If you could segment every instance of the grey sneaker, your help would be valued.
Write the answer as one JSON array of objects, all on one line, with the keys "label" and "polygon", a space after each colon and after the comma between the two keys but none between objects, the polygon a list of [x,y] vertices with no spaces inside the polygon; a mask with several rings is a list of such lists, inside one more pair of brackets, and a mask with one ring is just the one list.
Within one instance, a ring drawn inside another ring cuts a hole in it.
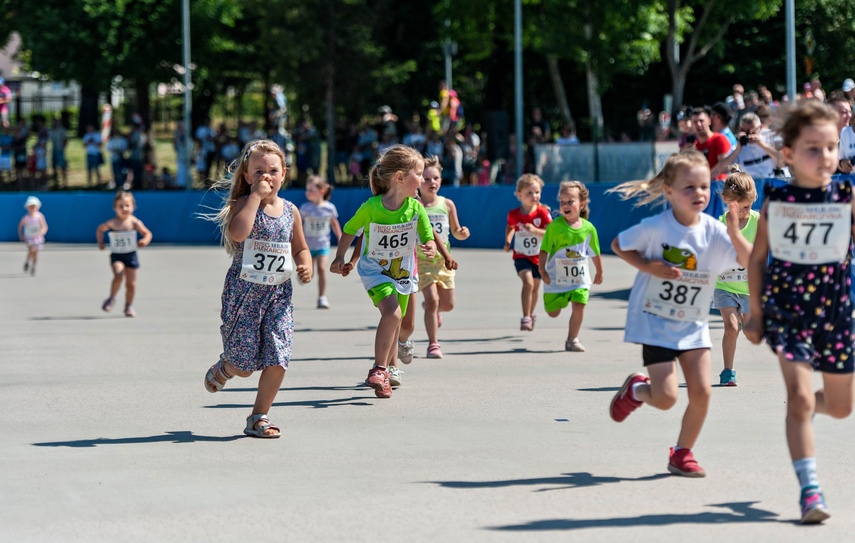
[{"label": "grey sneaker", "polygon": [[401,382],[401,376],[405,373],[394,366],[389,366],[389,382],[391,386],[396,387],[400,387],[402,383]]},{"label": "grey sneaker", "polygon": [[566,340],[565,345],[565,350],[573,352],[585,352],[585,347],[580,343],[579,339],[574,337],[575,338],[570,338]]},{"label": "grey sneaker", "polygon": [[407,364],[411,363],[413,359],[414,346],[412,340],[407,340],[404,344],[398,343],[398,358],[402,363]]}]

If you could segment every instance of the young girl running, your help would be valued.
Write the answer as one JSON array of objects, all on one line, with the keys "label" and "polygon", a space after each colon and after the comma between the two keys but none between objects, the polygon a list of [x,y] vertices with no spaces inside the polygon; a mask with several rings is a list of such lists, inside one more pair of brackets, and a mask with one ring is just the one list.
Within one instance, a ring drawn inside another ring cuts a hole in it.
[{"label": "young girl running", "polygon": [[255,403],[244,430],[245,435],[262,438],[279,438],[281,430],[269,422],[268,413],[284,378],[290,360],[293,336],[293,315],[291,274],[295,271],[302,283],[310,282],[312,275],[311,256],[304,237],[299,213],[295,205],[277,196],[286,175],[286,159],[278,145],[270,140],[255,140],[247,144],[229,180],[216,182],[214,188],[229,187],[229,193],[223,208],[214,218],[220,225],[226,252],[234,258],[226,276],[222,297],[221,328],[223,351],[218,361],[205,374],[204,385],[209,392],[218,392],[232,376],[248,377],[255,371],[261,371]]},{"label": "young girl running", "polygon": [[[753,293],[745,335],[755,344],[764,339],[777,355],[787,390],[786,434],[790,454],[800,485],[801,522],[806,524],[822,522],[829,514],[817,478],[813,418],[816,412],[838,418],[848,417],[853,407],[853,344],[852,305],[850,297],[850,259],[853,231],[853,202],[851,181],[832,182],[838,160],[837,114],[825,104],[806,100],[787,117],[781,131],[783,141],[782,156],[793,175],[790,185],[767,188],[748,269],[749,290]],[[822,372],[823,388],[813,392],[812,369]]]},{"label": "young girl running", "polygon": [[[427,358],[442,358],[441,346],[438,341],[438,329],[442,324],[440,311],[450,312],[454,306],[455,270],[447,268],[441,254],[437,254],[433,259],[427,259],[420,250],[418,256],[419,288],[424,298],[424,323],[429,342],[427,350]],[[420,191],[421,200],[426,209],[434,232],[438,237],[438,246],[443,245],[450,251],[450,235],[459,240],[466,240],[471,235],[468,228],[460,225],[455,204],[449,199],[437,195],[441,182],[441,168],[438,158],[432,157],[425,160],[424,185]]]},{"label": "young girl running", "polygon": [[[722,349],[724,368],[720,374],[720,386],[737,386],[734,364],[736,345],[740,330],[747,321],[749,310],[749,292],[747,280],[747,272],[745,268],[735,268],[727,270],[719,275],[713,297],[714,307],[720,311],[724,326]],[[731,173],[724,183],[721,196],[726,204],[736,203],[740,229],[744,237],[750,242],[754,241],[757,229],[759,213],[751,209],[753,203],[757,198],[755,183],[752,177],[735,166],[731,166]],[[727,224],[727,211],[719,218],[723,223]]]},{"label": "young girl running", "polygon": [[[544,283],[544,308],[550,317],[557,318],[563,309],[572,303],[572,311],[569,323],[569,330],[565,345],[565,351],[584,352],[585,348],[578,339],[591,284],[601,284],[603,280],[602,262],[597,230],[587,219],[589,212],[589,190],[579,181],[564,181],[559,186],[558,199],[561,215],[547,226],[539,255],[539,271]],[[588,264],[589,256],[595,267],[595,277],[591,279]]]},{"label": "young girl running", "polygon": [[306,183],[306,197],[308,201],[300,206],[299,211],[302,217],[304,234],[311,254],[318,282],[319,296],[317,303],[317,309],[329,309],[330,305],[326,295],[326,279],[328,256],[330,252],[330,230],[334,233],[337,239],[341,239],[342,231],[337,219],[338,213],[336,208],[329,200],[333,188],[319,176],[310,176]]},{"label": "young girl running", "polygon": [[746,266],[752,246],[740,233],[735,204],[731,203],[727,226],[703,212],[710,200],[710,170],[707,159],[696,150],[670,156],[659,174],[649,181],[624,183],[613,189],[625,198],[640,196],[639,205],[667,200],[671,208],[619,234],[611,246],[615,253],[639,270],[631,291],[625,328],[625,341],[642,344],[643,362],[650,376],[635,372],[629,376],[611,402],[610,413],[612,419],[619,423],[644,403],[665,410],[672,408],[677,401],[679,382],[675,361],[679,362],[685,379],[689,400],[675,447],[671,448],[668,469],[671,473],[691,477],[704,477],[706,472],[698,465],[692,452],[706,417],[710,396],[711,342],[707,320],[716,276],[726,269]]},{"label": "young girl running", "polygon": [[522,205],[508,212],[504,249],[507,253],[512,249],[511,242],[513,238],[513,258],[516,271],[522,282],[521,300],[523,316],[520,322],[520,330],[532,331],[536,323],[536,316],[534,312],[536,307],[541,279],[538,260],[541,242],[546,227],[552,220],[548,207],[540,204],[541,191],[544,183],[539,177],[533,174],[523,174],[518,181],[515,194]]},{"label": "young girl running", "polygon": [[38,253],[42,248],[45,241],[44,237],[48,230],[48,226],[45,217],[39,210],[41,206],[41,202],[36,196],[29,196],[25,203],[25,208],[27,212],[20,221],[18,227],[18,231],[19,239],[27,245],[27,256],[23,268],[24,272],[29,272],[34,276],[36,272],[36,266],[38,258]]},{"label": "young girl running", "polygon": [[152,234],[139,219],[133,215],[135,208],[135,200],[132,193],[120,190],[114,198],[113,206],[116,216],[102,224],[96,229],[96,237],[100,251],[105,248],[104,233],[107,232],[111,253],[110,258],[113,277],[110,288],[110,296],[102,303],[102,309],[106,312],[110,312],[115,303],[115,298],[124,279],[125,285],[125,301],[124,316],[135,318],[136,314],[132,304],[135,296],[137,273],[139,262],[136,249],[149,245],[152,239]]},{"label": "young girl running", "polygon": [[356,235],[363,230],[363,242],[357,270],[370,297],[382,315],[375,334],[375,362],[365,382],[374,389],[377,397],[388,398],[392,394],[388,367],[394,362],[402,317],[407,310],[410,294],[416,290],[414,250],[419,239],[426,257],[433,258],[436,248],[427,214],[423,206],[415,198],[423,180],[424,161],[421,155],[413,149],[402,145],[394,145],[384,152],[370,171],[369,180],[373,196],[360,206],[353,217],[345,225],[330,272],[340,274],[345,270],[344,259],[347,250]]}]

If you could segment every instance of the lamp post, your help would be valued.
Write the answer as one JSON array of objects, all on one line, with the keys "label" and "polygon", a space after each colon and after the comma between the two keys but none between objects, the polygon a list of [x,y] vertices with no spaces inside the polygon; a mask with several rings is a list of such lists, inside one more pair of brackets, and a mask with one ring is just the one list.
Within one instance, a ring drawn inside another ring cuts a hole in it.
[{"label": "lamp post", "polygon": [[183,183],[188,190],[192,188],[191,159],[193,148],[191,116],[192,108],[191,74],[190,63],[190,17],[189,0],[182,0],[183,41],[184,88],[184,123],[185,151],[183,159],[184,165],[183,171],[184,179],[179,181]]},{"label": "lamp post", "polygon": [[515,61],[514,79],[515,83],[515,112],[516,134],[516,175],[517,179],[522,175],[523,167],[523,95],[522,72],[522,21],[521,0],[514,0],[514,17]]}]

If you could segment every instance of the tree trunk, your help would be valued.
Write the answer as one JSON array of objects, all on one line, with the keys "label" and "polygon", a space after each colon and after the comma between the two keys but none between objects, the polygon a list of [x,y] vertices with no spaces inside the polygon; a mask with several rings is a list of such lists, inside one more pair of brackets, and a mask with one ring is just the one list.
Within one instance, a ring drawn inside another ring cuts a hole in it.
[{"label": "tree trunk", "polygon": [[137,107],[137,112],[141,118],[146,130],[150,129],[152,120],[151,111],[151,105],[149,93],[149,81],[146,79],[141,79],[139,78],[135,80],[135,88]]},{"label": "tree trunk", "polygon": [[602,140],[604,122],[603,121],[601,99],[599,93],[599,85],[597,76],[592,67],[589,61],[586,65],[587,86],[588,96],[589,110],[591,121],[591,126],[592,140],[595,142]]},{"label": "tree trunk", "polygon": [[566,92],[560,72],[558,64],[558,58],[551,54],[546,56],[550,76],[557,103],[559,107],[562,121],[565,125],[569,125],[575,127],[575,123],[573,118],[567,101]]},{"label": "tree trunk", "polygon": [[77,136],[82,137],[86,132],[86,128],[90,125],[96,128],[100,127],[100,111],[98,105],[98,101],[99,93],[97,87],[91,86],[84,83],[81,88],[80,103],[78,118]]}]

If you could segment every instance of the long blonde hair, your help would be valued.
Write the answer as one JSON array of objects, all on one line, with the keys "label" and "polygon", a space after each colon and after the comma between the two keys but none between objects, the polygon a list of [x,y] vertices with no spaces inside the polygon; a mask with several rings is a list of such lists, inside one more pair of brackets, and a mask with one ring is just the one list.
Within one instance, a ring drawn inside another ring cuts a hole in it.
[{"label": "long blonde hair", "polygon": [[233,215],[235,206],[238,200],[251,193],[251,185],[245,180],[250,156],[255,153],[277,155],[282,162],[283,176],[287,171],[286,158],[279,145],[270,140],[255,140],[246,144],[240,155],[229,165],[227,178],[218,180],[212,185],[211,190],[224,189],[229,189],[224,199],[222,208],[215,215],[202,215],[218,224],[223,244],[228,254],[234,256],[237,250],[237,245],[228,233],[228,228]]},{"label": "long blonde hair", "polygon": [[414,169],[418,163],[424,161],[423,156],[416,150],[410,147],[401,144],[397,144],[390,147],[379,156],[374,166],[370,169],[369,176],[369,183],[373,195],[385,194],[389,190],[395,173],[399,171],[406,173]]},{"label": "long blonde hair", "polygon": [[622,199],[626,200],[637,197],[636,207],[665,201],[664,186],[672,186],[678,174],[684,169],[699,166],[709,169],[709,164],[705,156],[697,151],[691,150],[673,154],[667,159],[662,169],[652,179],[645,181],[631,181],[622,183],[606,192],[619,194]]}]

